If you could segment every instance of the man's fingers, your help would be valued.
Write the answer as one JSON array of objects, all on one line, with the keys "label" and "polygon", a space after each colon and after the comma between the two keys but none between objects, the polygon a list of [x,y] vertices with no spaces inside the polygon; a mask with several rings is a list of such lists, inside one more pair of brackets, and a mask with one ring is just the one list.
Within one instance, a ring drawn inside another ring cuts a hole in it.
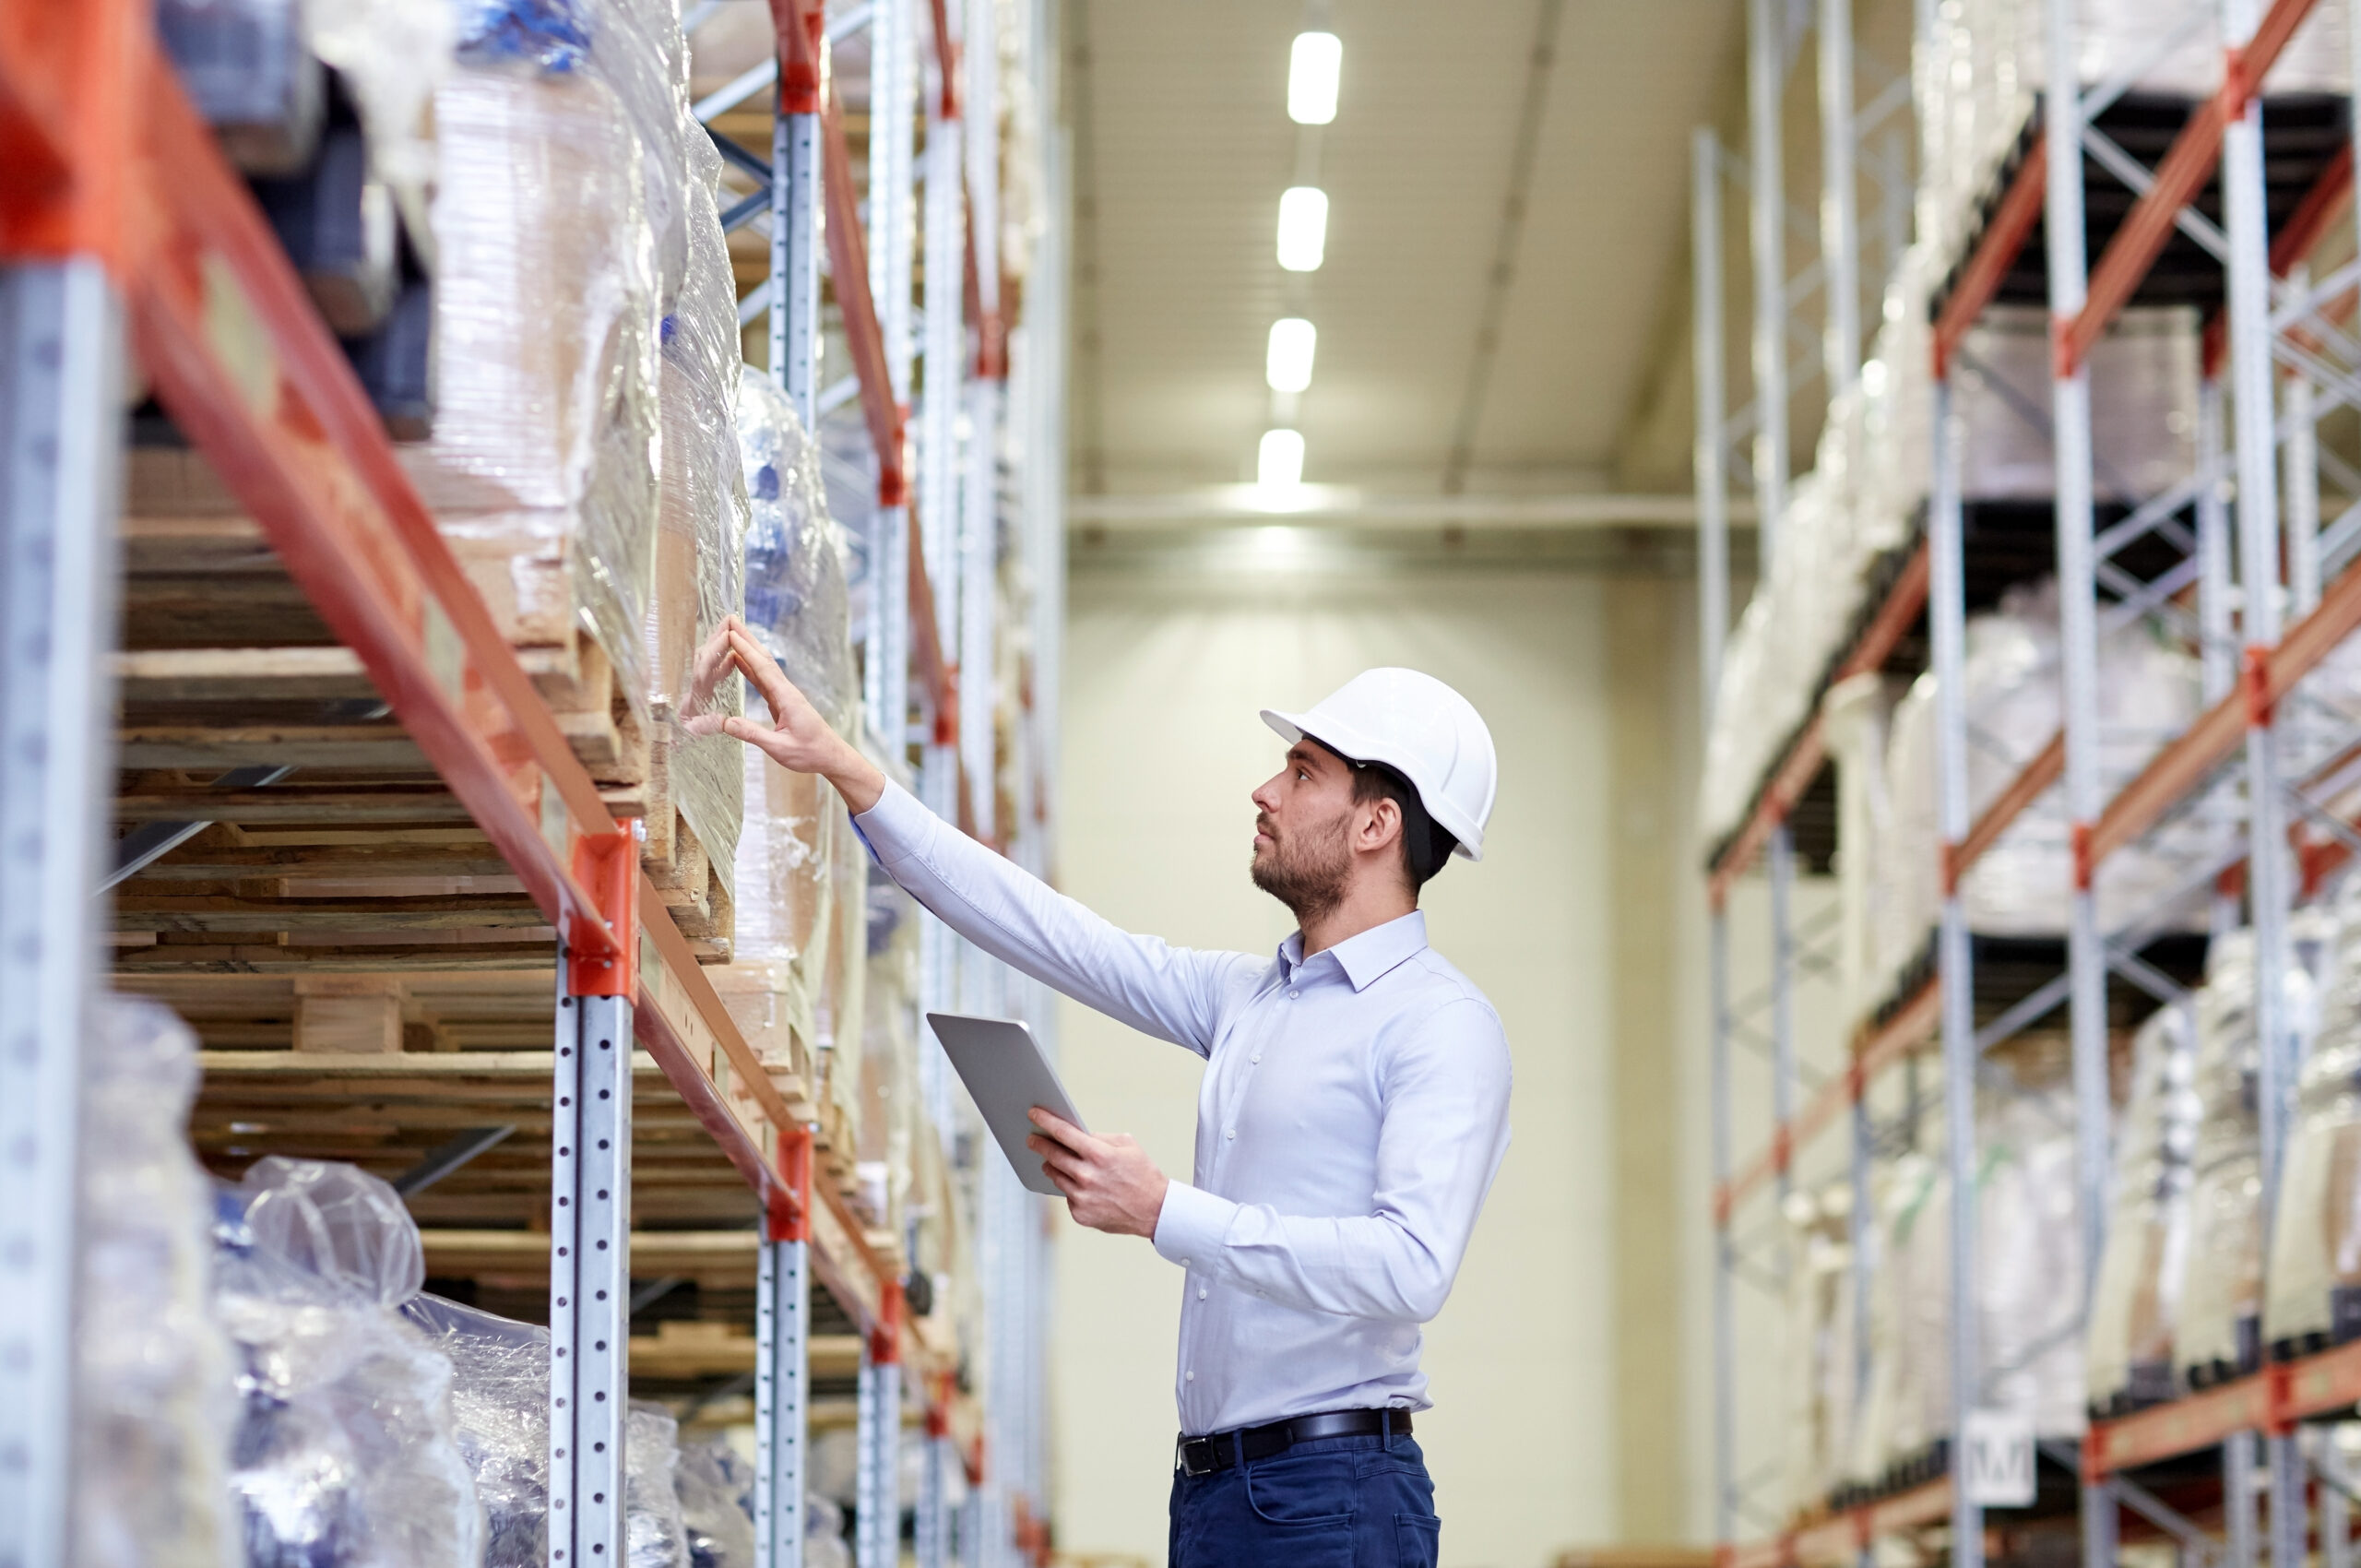
[{"label": "man's fingers", "polygon": [[1100,1141],[1078,1127],[1044,1108],[1035,1107],[1029,1111],[1029,1118],[1043,1134],[1070,1148],[1086,1152]]},{"label": "man's fingers", "polygon": [[1028,1139],[1028,1146],[1038,1145],[1034,1151],[1040,1156],[1046,1168],[1056,1175],[1062,1175],[1079,1182],[1091,1173],[1092,1166],[1086,1158],[1047,1139]]}]

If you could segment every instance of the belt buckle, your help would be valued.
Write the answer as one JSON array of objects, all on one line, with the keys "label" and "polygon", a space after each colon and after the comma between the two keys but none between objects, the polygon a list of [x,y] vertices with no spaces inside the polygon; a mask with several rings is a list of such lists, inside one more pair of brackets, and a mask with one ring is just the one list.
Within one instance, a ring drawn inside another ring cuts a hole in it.
[{"label": "belt buckle", "polygon": [[[1189,1438],[1184,1436],[1178,1441],[1176,1447],[1176,1467],[1186,1477],[1194,1479],[1214,1473],[1216,1468],[1214,1446],[1209,1437]],[[1193,1461],[1192,1450],[1202,1456],[1202,1465]]]}]

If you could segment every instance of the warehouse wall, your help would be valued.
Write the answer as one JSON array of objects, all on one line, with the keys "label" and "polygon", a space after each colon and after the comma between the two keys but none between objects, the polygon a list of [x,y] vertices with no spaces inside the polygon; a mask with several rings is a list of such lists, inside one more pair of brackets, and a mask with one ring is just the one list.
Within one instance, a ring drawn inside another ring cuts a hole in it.
[{"label": "warehouse wall", "polygon": [[[1275,769],[1280,749],[1255,708],[1311,702],[1365,665],[1407,662],[1459,685],[1489,717],[1504,775],[1487,861],[1448,869],[1425,899],[1436,944],[1489,992],[1505,1020],[1516,1062],[1515,1138],[1449,1306],[1430,1331],[1427,1361],[1438,1407],[1425,1429],[1452,1564],[1542,1565],[1564,1545],[1671,1538],[1682,1526],[1680,1234],[1678,1009],[1679,963],[1665,950],[1689,885],[1672,881],[1690,784],[1680,767],[1695,719],[1685,582],[1552,574],[1196,579],[1133,571],[1078,574],[1072,588],[1063,756],[1062,885],[1120,922],[1192,944],[1268,951],[1290,927],[1284,911],[1247,882],[1251,789]],[[1062,1213],[1053,1386],[1060,1544],[1072,1552],[1121,1552],[1161,1563],[1174,1419],[1171,1392],[1180,1277],[1143,1243],[1075,1230]],[[1198,1062],[1074,1007],[1062,1022],[1068,1083],[1096,1125],[1134,1132],[1169,1171],[1189,1170]]]}]

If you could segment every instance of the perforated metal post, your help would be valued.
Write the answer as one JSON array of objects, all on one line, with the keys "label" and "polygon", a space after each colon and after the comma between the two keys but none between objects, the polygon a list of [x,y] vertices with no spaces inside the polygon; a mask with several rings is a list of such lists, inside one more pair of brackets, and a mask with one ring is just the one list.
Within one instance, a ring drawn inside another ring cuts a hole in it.
[{"label": "perforated metal post", "polygon": [[1951,1436],[1951,1470],[1954,1491],[1951,1538],[1952,1568],[1981,1568],[1984,1549],[1980,1508],[1969,1500],[1964,1421],[1977,1399],[1980,1380],[1975,1301],[1975,1146],[1974,1111],[1976,1060],[1969,934],[1956,881],[1948,870],[1952,852],[1969,832],[1966,727],[1964,698],[1964,630],[1963,535],[1959,441],[1949,379],[1938,379],[1934,392],[1934,480],[1929,505],[1930,589],[1928,606],[1936,690],[1936,742],[1939,831],[1946,864],[1939,940],[1946,1149],[1950,1186],[1951,1332],[1953,1427]]},{"label": "perforated metal post", "polygon": [[1781,19],[1785,7],[1774,0],[1749,0],[1748,70],[1750,226],[1753,282],[1752,365],[1756,418],[1753,469],[1757,515],[1759,575],[1766,576],[1775,552],[1789,470],[1786,335],[1786,208],[1780,128],[1786,41]]},{"label": "perforated metal post", "polygon": [[791,1205],[775,1205],[767,1218],[758,1254],[755,1412],[757,1455],[755,1497],[756,1568],[801,1568],[804,1561],[806,1475],[808,1466],[810,1301],[809,1219],[813,1128],[803,1126],[780,1135],[779,1165],[792,1196]]},{"label": "perforated metal post", "polygon": [[122,337],[118,303],[97,261],[0,267],[0,1568],[43,1568],[68,1561],[80,1048],[99,993],[100,880],[113,766],[110,655],[115,643]]},{"label": "perforated metal post", "polygon": [[[892,395],[897,406],[908,406],[914,346],[911,327],[915,219],[910,189],[914,166],[917,67],[914,37],[914,0],[874,0],[871,24],[871,82],[867,257]],[[863,693],[873,734],[897,755],[907,741],[910,663],[908,512],[903,473],[897,469],[889,485],[882,479],[872,517],[869,609]]]},{"label": "perforated metal post", "polygon": [[1822,165],[1821,213],[1823,299],[1826,306],[1822,338],[1826,386],[1832,401],[1857,380],[1861,358],[1859,263],[1852,0],[1818,0],[1818,75]]},{"label": "perforated metal post", "polygon": [[[625,1558],[624,1496],[629,1310],[629,1237],[633,1019],[628,976],[618,985],[611,968],[571,950],[560,954],[552,1122],[550,1518],[551,1568],[622,1568]],[[636,915],[628,892],[610,919],[627,944],[636,941]],[[632,875],[616,880],[625,890],[636,890],[636,843],[628,846]]]},{"label": "perforated metal post", "polygon": [[889,1281],[884,1291],[884,1309],[880,1325],[864,1338],[857,1384],[856,1568],[893,1568],[898,1560],[900,1504],[898,1491],[902,1398],[899,1359],[900,1287]]},{"label": "perforated metal post", "polygon": [[820,256],[824,242],[823,219],[822,141],[817,100],[801,97],[792,102],[783,96],[774,126],[772,181],[770,374],[788,395],[807,431],[816,433],[820,341]]},{"label": "perforated metal post", "polygon": [[956,1463],[950,1440],[940,1424],[931,1420],[921,1455],[920,1491],[915,1501],[913,1543],[917,1568],[948,1568],[952,1561],[951,1514],[948,1496],[951,1467]]}]

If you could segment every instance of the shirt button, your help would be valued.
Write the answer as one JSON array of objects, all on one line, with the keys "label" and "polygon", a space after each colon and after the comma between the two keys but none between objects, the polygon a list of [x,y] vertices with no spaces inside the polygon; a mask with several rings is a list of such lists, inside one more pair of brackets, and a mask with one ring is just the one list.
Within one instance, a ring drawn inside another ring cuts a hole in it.
[{"label": "shirt button", "polygon": [[1299,991],[1291,987],[1288,992],[1290,999],[1296,999],[1299,998]]},{"label": "shirt button", "polygon": [[1193,1370],[1190,1370],[1185,1374],[1185,1381],[1193,1382],[1195,1375]]},{"label": "shirt button", "polygon": [[1234,1128],[1225,1130],[1225,1136],[1228,1139],[1234,1139],[1236,1134]]},{"label": "shirt button", "polygon": [[1200,1301],[1207,1299],[1208,1291],[1201,1286],[1197,1294]]},{"label": "shirt button", "polygon": [[1260,1053],[1258,1052],[1251,1056],[1250,1061],[1252,1064],[1259,1064],[1261,1058]]}]

